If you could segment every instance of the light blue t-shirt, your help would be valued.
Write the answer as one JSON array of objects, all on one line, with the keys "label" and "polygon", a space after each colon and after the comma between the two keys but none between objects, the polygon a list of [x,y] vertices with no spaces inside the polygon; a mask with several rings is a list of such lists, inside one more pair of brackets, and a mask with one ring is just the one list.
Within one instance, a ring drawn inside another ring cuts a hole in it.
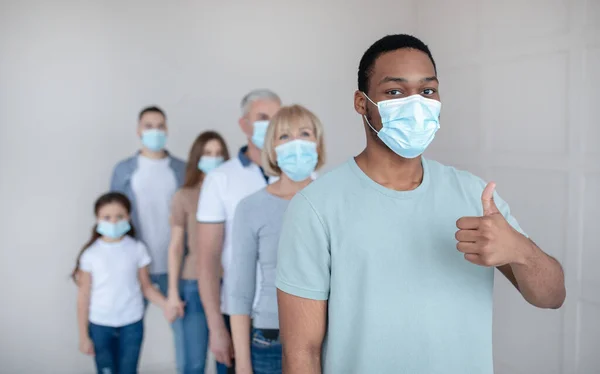
[{"label": "light blue t-shirt", "polygon": [[[493,374],[492,343],[492,305],[494,269],[471,264],[456,248],[456,221],[463,216],[481,216],[483,210],[481,200],[485,182],[469,173],[423,158],[424,175],[422,184],[414,190],[401,192],[388,189],[370,179],[353,159],[315,181],[293,198],[289,205],[284,219],[279,248],[276,286],[286,293],[305,298],[328,301],[328,327],[323,349],[323,373],[328,374],[388,374]],[[495,194],[495,203],[514,228],[521,231],[517,222],[510,214],[509,206]]]}]

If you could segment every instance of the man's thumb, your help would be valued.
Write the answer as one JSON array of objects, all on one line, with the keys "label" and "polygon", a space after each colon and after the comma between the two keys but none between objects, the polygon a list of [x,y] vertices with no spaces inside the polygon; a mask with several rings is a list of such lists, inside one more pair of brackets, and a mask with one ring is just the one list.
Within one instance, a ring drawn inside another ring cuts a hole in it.
[{"label": "man's thumb", "polygon": [[499,213],[499,211],[495,204],[493,196],[496,186],[495,182],[489,182],[485,188],[482,194],[482,198],[483,213],[485,216],[494,214]]}]

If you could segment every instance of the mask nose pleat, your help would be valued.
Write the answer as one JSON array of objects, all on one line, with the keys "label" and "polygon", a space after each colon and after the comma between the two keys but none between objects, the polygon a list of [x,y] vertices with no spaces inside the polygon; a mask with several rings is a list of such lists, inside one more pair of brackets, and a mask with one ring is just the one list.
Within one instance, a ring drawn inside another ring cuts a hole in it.
[{"label": "mask nose pleat", "polygon": [[[378,133],[379,138],[391,149],[400,156],[408,158],[413,158],[421,155],[434,138],[436,132],[439,128],[439,111],[441,104],[437,101],[427,99],[419,95],[415,95],[407,98],[388,100],[377,103],[382,123],[382,128]],[[375,131],[368,120],[367,121],[370,127]]]},{"label": "mask nose pleat", "polygon": [[285,174],[291,179],[295,181],[300,181],[308,178],[315,168],[318,160],[317,148],[315,143],[311,141],[301,140],[297,139],[276,147],[277,161],[278,165]]}]

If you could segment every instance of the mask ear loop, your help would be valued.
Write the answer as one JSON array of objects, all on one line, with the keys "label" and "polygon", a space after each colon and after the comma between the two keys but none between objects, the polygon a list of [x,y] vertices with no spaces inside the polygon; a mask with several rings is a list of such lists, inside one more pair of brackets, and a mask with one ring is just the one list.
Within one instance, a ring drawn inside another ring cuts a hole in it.
[{"label": "mask ear loop", "polygon": [[[363,115],[364,118],[370,128],[377,134],[379,133],[370,123],[370,122],[366,116],[367,115]],[[365,93],[361,91],[361,92],[365,97],[368,100],[374,105],[378,107],[378,105],[369,98]]]}]

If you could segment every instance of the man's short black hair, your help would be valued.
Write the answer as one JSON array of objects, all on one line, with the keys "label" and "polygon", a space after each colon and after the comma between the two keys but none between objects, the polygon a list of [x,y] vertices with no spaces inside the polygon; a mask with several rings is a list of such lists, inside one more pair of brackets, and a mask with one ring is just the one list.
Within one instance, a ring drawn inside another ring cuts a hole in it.
[{"label": "man's short black hair", "polygon": [[140,120],[146,113],[152,113],[152,112],[161,114],[166,120],[166,115],[164,111],[160,108],[157,106],[150,106],[145,108],[140,112],[139,117]]},{"label": "man's short black hair", "polygon": [[378,57],[385,53],[405,48],[418,50],[427,54],[431,61],[437,74],[436,64],[427,45],[417,38],[413,36],[405,34],[387,35],[386,36],[377,41],[369,47],[362,57],[359,65],[358,76],[358,89],[366,94],[369,87],[369,79],[373,72],[373,68]]}]

